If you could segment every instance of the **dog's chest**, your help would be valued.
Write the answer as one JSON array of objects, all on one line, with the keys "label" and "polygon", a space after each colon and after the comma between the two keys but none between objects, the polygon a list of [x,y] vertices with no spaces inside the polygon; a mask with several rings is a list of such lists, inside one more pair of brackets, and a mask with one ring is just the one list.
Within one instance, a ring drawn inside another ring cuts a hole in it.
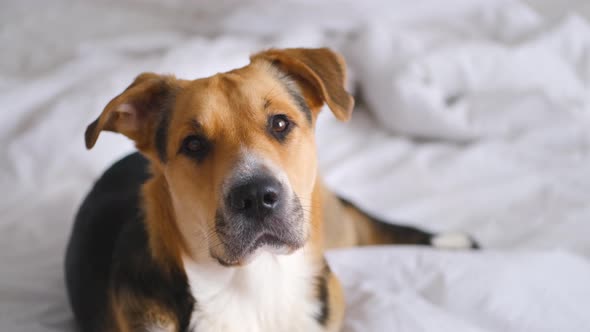
[{"label": "dog's chest", "polygon": [[184,262],[192,293],[196,301],[195,309],[191,318],[191,327],[193,332],[226,331],[254,332],[277,331],[322,331],[321,325],[316,321],[320,306],[315,294],[314,271],[305,260],[304,253],[300,252],[287,256],[274,256],[265,252],[245,267],[229,268],[214,264],[199,266]]}]

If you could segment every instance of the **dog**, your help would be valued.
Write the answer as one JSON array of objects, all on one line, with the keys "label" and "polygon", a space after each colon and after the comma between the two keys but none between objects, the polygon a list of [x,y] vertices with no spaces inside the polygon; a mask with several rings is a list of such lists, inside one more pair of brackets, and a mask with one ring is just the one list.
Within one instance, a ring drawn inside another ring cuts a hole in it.
[{"label": "dog", "polygon": [[324,103],[339,120],[349,120],[355,100],[345,89],[346,69],[342,56],[326,48],[310,49],[268,49],[252,56],[247,66],[206,78],[187,80],[151,73],[140,74],[129,87],[109,102],[100,115],[86,130],[85,141],[88,150],[94,146],[101,131],[117,132],[133,140],[139,151],[115,163],[95,184],[78,211],[67,250],[65,270],[68,295],[78,327],[85,332],[170,331],[338,331],[342,325],[345,303],[341,285],[324,258],[325,249],[362,245],[411,244],[450,248],[472,248],[477,246],[470,237],[460,234],[435,235],[415,228],[387,223],[374,218],[327,190],[319,177],[314,133],[317,116]]}]

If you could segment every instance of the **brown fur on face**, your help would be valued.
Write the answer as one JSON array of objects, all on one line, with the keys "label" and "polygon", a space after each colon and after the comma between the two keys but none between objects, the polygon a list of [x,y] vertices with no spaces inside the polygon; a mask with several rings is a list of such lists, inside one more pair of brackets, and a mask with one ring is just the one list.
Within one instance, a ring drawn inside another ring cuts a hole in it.
[{"label": "brown fur on face", "polygon": [[[326,49],[288,49],[266,51],[253,56],[248,66],[207,78],[190,81],[148,73],[140,75],[130,87],[110,102],[97,120],[88,127],[86,135],[87,148],[93,146],[101,129],[118,132],[134,140],[139,150],[151,160],[154,176],[144,188],[144,196],[158,197],[152,190],[168,191],[168,196],[150,204],[159,204],[158,213],[174,217],[176,225],[160,225],[170,219],[148,220],[152,250],[157,251],[156,255],[177,259],[181,250],[197,261],[211,257],[222,258],[228,255],[226,246],[215,227],[216,214],[223,208],[226,182],[246,158],[253,158],[263,167],[283,175],[290,191],[299,199],[305,217],[297,227],[296,233],[307,240],[317,228],[310,225],[312,199],[317,173],[317,163],[313,131],[316,118],[322,104],[326,103],[340,120],[348,120],[354,102],[343,88],[345,77],[344,63],[337,55]],[[293,128],[282,142],[268,133],[269,117],[278,114],[288,116]],[[190,136],[197,136],[205,142],[207,152],[202,157],[194,158],[183,152],[183,143]],[[163,203],[167,198],[171,204]]]}]

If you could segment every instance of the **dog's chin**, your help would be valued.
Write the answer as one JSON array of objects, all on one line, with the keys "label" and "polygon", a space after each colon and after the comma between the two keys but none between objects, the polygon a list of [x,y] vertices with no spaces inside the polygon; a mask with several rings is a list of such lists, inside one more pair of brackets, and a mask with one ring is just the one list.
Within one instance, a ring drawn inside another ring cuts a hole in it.
[{"label": "dog's chin", "polygon": [[238,253],[231,255],[226,254],[225,257],[215,257],[221,265],[230,267],[233,266],[243,266],[248,264],[254,260],[261,253],[266,252],[275,255],[289,255],[301,248],[304,244],[292,243],[288,243],[269,233],[262,233],[257,236],[254,239],[251,243]]}]

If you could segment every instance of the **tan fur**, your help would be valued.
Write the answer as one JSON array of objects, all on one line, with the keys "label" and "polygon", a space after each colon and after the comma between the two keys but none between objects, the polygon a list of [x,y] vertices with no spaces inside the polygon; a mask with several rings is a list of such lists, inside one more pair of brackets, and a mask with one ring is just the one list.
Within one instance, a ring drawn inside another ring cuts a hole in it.
[{"label": "tan fur", "polygon": [[156,173],[152,178],[147,181],[143,187],[144,207],[146,214],[151,217],[146,219],[151,250],[153,256],[163,269],[167,269],[173,266],[179,266],[181,262],[181,253],[186,250],[186,245],[182,239],[177,223],[167,223],[161,221],[170,220],[175,220],[174,210],[172,209],[166,181],[161,174]]},{"label": "tan fur", "polygon": [[394,239],[390,238],[387,232],[383,232],[369,217],[354,207],[343,205],[340,201],[334,194],[324,187],[322,190],[323,203],[322,208],[325,216],[324,221],[326,230],[327,228],[324,244],[325,249],[343,248],[345,247],[396,243]]},{"label": "tan fur", "polygon": [[112,295],[114,318],[115,316],[115,327],[113,327],[112,332],[154,331],[170,332],[177,331],[178,322],[174,316],[162,308],[161,304],[154,302],[147,298],[138,298],[135,294],[131,295],[124,292]]},{"label": "tan fur", "polygon": [[330,306],[331,310],[330,318],[327,325],[330,331],[340,331],[344,317],[345,309],[345,302],[344,293],[342,287],[338,278],[331,272],[328,277],[329,301]]},{"label": "tan fur", "polygon": [[318,185],[319,189],[318,192],[322,199],[321,210],[323,214],[323,222],[326,230],[322,244],[324,249],[339,248],[347,247],[356,245],[359,241],[354,221],[351,216],[347,215],[345,209],[337,198],[323,185]]}]

